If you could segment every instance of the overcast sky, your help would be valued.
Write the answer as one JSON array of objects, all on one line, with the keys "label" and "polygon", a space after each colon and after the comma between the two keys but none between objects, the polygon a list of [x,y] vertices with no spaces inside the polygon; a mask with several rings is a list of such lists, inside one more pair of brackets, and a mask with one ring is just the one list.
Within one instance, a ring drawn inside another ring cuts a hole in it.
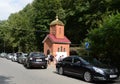
[{"label": "overcast sky", "polygon": [[0,20],[7,20],[10,14],[13,13],[17,12],[23,9],[27,4],[32,2],[34,0],[0,0]]}]

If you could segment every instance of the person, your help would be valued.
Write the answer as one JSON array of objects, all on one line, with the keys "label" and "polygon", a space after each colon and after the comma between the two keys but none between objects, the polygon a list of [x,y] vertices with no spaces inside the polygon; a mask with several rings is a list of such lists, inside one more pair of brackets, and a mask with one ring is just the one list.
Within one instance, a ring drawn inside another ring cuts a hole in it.
[{"label": "person", "polygon": [[56,66],[57,60],[57,55],[55,55],[53,61],[54,59],[54,63]]},{"label": "person", "polygon": [[54,61],[53,60],[54,56],[52,55],[50,55],[50,59],[49,57],[50,63]]},{"label": "person", "polygon": [[49,65],[50,63],[50,54],[48,54],[47,59]]},{"label": "person", "polygon": [[62,61],[62,60],[64,56],[63,55],[59,57],[58,61]]},{"label": "person", "polygon": [[54,56],[51,54],[49,54],[47,60],[48,58],[48,64],[52,64],[50,63],[54,61],[53,60]]}]

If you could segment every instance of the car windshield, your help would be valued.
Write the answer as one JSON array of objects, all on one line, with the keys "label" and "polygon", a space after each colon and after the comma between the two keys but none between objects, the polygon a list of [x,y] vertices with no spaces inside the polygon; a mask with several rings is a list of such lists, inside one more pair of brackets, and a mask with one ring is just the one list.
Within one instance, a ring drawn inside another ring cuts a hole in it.
[{"label": "car windshield", "polygon": [[31,56],[34,57],[41,57],[46,56],[42,53],[32,53]]},{"label": "car windshield", "polygon": [[83,58],[88,64],[97,65],[105,65],[103,64],[95,58],[89,57],[85,57]]},{"label": "car windshield", "polygon": [[22,55],[22,53],[17,53],[17,55],[18,57]]},{"label": "car windshield", "polygon": [[89,62],[84,59],[80,57],[81,61],[85,64],[87,65],[90,64]]}]

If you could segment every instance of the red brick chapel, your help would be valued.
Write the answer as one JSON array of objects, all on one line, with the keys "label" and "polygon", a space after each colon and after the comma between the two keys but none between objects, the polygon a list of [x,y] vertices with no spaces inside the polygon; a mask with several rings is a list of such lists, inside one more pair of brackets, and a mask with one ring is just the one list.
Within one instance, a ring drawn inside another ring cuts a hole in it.
[{"label": "red brick chapel", "polygon": [[50,31],[48,35],[47,35],[43,41],[44,45],[44,53],[45,55],[52,54],[53,56],[57,56],[58,59],[61,55],[65,57],[68,56],[69,56],[70,52],[70,43],[71,43],[69,39],[64,35],[64,23],[57,18],[59,17],[56,17],[56,19],[50,23]]}]

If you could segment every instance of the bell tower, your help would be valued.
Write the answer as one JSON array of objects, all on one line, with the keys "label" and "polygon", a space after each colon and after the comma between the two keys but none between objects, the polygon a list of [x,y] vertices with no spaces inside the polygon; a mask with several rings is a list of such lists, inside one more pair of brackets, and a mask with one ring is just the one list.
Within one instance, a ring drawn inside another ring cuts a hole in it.
[{"label": "bell tower", "polygon": [[50,23],[50,34],[56,35],[54,36],[57,38],[64,38],[64,26],[63,22],[58,19],[58,16],[56,16],[56,19]]}]

